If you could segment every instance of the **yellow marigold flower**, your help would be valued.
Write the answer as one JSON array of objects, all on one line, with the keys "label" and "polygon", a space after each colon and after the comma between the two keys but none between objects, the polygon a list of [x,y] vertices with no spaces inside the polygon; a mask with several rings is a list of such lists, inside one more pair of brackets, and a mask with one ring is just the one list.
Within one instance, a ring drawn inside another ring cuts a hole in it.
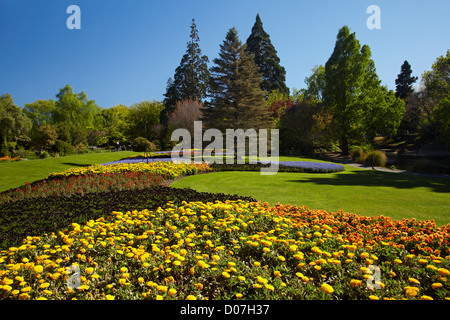
[{"label": "yellow marigold flower", "polygon": [[188,300],[197,300],[195,296],[191,295],[189,295],[185,298]]},{"label": "yellow marigold flower", "polygon": [[433,300],[433,298],[429,296],[425,295],[424,295],[420,297],[420,300]]},{"label": "yellow marigold flower", "polygon": [[89,274],[93,272],[94,270],[95,269],[91,267],[87,267],[89,268],[85,268],[87,269],[85,270],[87,274]]},{"label": "yellow marigold flower", "polygon": [[404,288],[407,296],[410,297],[414,297],[418,294],[419,290],[420,289],[416,287],[412,287],[408,286]]},{"label": "yellow marigold flower", "polygon": [[252,264],[254,264],[254,266],[259,267],[260,266],[260,262],[256,261]]},{"label": "yellow marigold flower", "polygon": [[45,282],[41,284],[40,287],[41,289],[45,289],[49,287],[50,285],[50,283],[46,282]]},{"label": "yellow marigold flower", "polygon": [[281,277],[281,275],[280,271],[274,271],[274,276],[277,277]]},{"label": "yellow marigold flower", "polygon": [[4,285],[8,285],[13,283],[14,282],[13,280],[8,278],[4,278],[2,281],[3,286]]},{"label": "yellow marigold flower", "polygon": [[119,269],[121,270],[120,271],[123,273],[127,272],[129,270],[125,267],[123,267]]},{"label": "yellow marigold flower", "polygon": [[291,252],[295,252],[297,250],[298,246],[296,245],[291,245],[289,248],[289,249]]},{"label": "yellow marigold flower", "polygon": [[168,290],[168,294],[171,296],[176,294],[177,292],[177,290],[173,288],[172,288]]},{"label": "yellow marigold flower", "polygon": [[218,255],[213,255],[212,258],[215,262],[216,261],[220,260],[220,256]]},{"label": "yellow marigold flower", "polygon": [[35,300],[48,300],[48,299],[44,297],[40,297]]},{"label": "yellow marigold flower", "polygon": [[163,296],[159,295],[157,295],[156,298],[156,300],[163,300]]},{"label": "yellow marigold flower", "polygon": [[361,253],[360,257],[364,259],[368,258],[369,257],[369,253],[368,252],[365,252]]},{"label": "yellow marigold flower", "polygon": [[107,295],[105,296],[106,300],[115,300],[115,297],[111,295]]},{"label": "yellow marigold flower", "polygon": [[274,287],[272,285],[268,284],[264,284],[264,287],[268,290],[269,290],[273,291],[274,289]]},{"label": "yellow marigold flower", "polygon": [[238,279],[241,281],[245,281],[246,278],[243,276],[238,276]]},{"label": "yellow marigold flower", "polygon": [[334,292],[334,288],[333,290],[332,286],[329,285],[325,283],[321,285],[321,290],[325,292],[330,294]]},{"label": "yellow marigold flower", "polygon": [[441,288],[443,286],[442,283],[433,283],[432,286],[433,289]]},{"label": "yellow marigold flower", "polygon": [[42,273],[43,271],[43,266],[41,265],[36,265],[33,270],[37,273]]},{"label": "yellow marigold flower", "polygon": [[12,289],[12,287],[8,285],[2,285],[4,286],[0,286],[0,288],[1,288],[6,291],[11,291]]},{"label": "yellow marigold flower", "polygon": [[284,261],[286,260],[284,256],[278,256],[278,260],[285,262]]},{"label": "yellow marigold flower", "polygon": [[181,255],[184,256],[187,254],[187,250],[185,249],[181,249],[180,252]]},{"label": "yellow marigold flower", "polygon": [[402,260],[398,259],[396,259],[395,258],[394,263],[398,264],[402,264]]},{"label": "yellow marigold flower", "polygon": [[438,268],[440,269],[437,269],[438,273],[443,276],[448,276],[450,275],[450,271],[446,269],[442,268]]},{"label": "yellow marigold flower", "polygon": [[227,279],[230,278],[230,274],[228,272],[224,271],[223,273],[222,271],[222,276]]},{"label": "yellow marigold flower", "polygon": [[420,284],[420,283],[417,279],[413,278],[409,278],[408,280],[413,283],[421,285]]},{"label": "yellow marigold flower", "polygon": [[180,266],[181,265],[181,261],[177,260],[173,261],[173,264],[176,266]]},{"label": "yellow marigold flower", "polygon": [[143,282],[144,284],[144,278],[143,277],[139,277],[138,279],[138,283],[142,284]]},{"label": "yellow marigold flower", "polygon": [[369,298],[371,300],[379,300],[379,297],[378,297],[374,295],[370,295]]},{"label": "yellow marigold flower", "polygon": [[350,282],[350,283],[352,286],[353,287],[357,287],[361,285],[362,284],[362,280],[360,280],[352,279]]},{"label": "yellow marigold flower", "polygon": [[241,298],[243,295],[241,293],[237,293],[236,296],[237,298]]},{"label": "yellow marigold flower", "polygon": [[438,268],[436,266],[432,265],[427,265],[426,268],[434,270],[438,270]]},{"label": "yellow marigold flower", "polygon": [[258,284],[253,284],[253,288],[262,288],[262,285]]},{"label": "yellow marigold flower", "polygon": [[202,290],[204,286],[202,286],[204,285],[200,283],[196,283],[195,286],[197,289]]}]

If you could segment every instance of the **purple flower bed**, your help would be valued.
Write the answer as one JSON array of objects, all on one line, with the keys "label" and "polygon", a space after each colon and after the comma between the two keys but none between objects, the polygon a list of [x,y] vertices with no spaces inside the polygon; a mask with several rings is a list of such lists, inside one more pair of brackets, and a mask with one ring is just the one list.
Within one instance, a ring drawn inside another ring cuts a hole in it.
[{"label": "purple flower bed", "polygon": [[300,168],[307,170],[309,172],[327,173],[344,171],[345,170],[344,166],[333,163],[323,162],[314,162],[294,161],[280,161],[279,164],[281,166],[286,166]]}]

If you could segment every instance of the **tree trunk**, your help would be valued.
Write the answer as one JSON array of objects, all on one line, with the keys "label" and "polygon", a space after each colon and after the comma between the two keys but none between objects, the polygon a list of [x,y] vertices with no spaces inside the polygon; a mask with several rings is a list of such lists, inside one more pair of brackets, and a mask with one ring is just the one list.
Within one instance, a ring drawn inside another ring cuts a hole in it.
[{"label": "tree trunk", "polygon": [[349,154],[349,146],[348,139],[346,137],[342,137],[341,140],[341,156],[348,156]]}]

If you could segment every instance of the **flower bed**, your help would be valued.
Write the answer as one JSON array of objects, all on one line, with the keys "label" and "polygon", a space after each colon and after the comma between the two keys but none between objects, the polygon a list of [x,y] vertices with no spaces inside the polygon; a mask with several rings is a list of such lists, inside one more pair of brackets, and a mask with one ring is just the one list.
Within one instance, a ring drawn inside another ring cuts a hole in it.
[{"label": "flower bed", "polygon": [[72,223],[85,223],[89,220],[108,216],[113,210],[133,210],[156,209],[170,201],[179,204],[183,201],[209,201],[222,200],[241,200],[256,201],[252,198],[243,196],[198,192],[191,189],[178,189],[157,185],[149,188],[120,190],[106,192],[84,193],[76,193],[69,196],[52,196],[37,198],[28,198],[18,201],[3,203],[0,216],[0,250],[13,246],[20,245],[23,238],[30,235],[39,235],[56,231],[65,228]]},{"label": "flower bed", "polygon": [[5,161],[18,161],[23,159],[19,157],[15,157],[11,158],[10,156],[6,156],[4,157],[0,157],[0,162]]},{"label": "flower bed", "polygon": [[[371,228],[370,235],[362,234],[361,238],[353,239],[351,229],[344,226],[350,220],[353,226],[378,224],[368,218],[357,222],[352,215],[343,214],[339,216],[288,206],[270,207],[266,204],[244,201],[226,201],[222,202],[184,202],[181,207],[171,203],[153,211],[116,211],[107,219],[90,220],[84,225],[73,223],[68,230],[39,237],[27,237],[22,245],[0,252],[0,299],[243,299],[444,299],[450,297],[449,274],[450,258],[433,241],[428,243],[434,254],[422,256],[421,252],[411,253],[390,237],[376,232],[377,228]],[[448,241],[450,231],[446,228],[426,230],[426,237],[410,238],[418,243],[434,238],[437,231]],[[80,268],[80,283],[74,288],[68,288],[68,267]],[[390,233],[397,229],[402,234],[402,225],[416,231],[415,221],[393,224]]]},{"label": "flower bed", "polygon": [[103,173],[121,173],[130,172],[151,173],[157,175],[159,175],[165,179],[174,179],[180,176],[194,174],[198,172],[209,171],[210,169],[207,164],[192,164],[184,163],[176,164],[171,162],[157,161],[156,162],[146,163],[142,162],[136,163],[123,163],[108,165],[94,165],[86,167],[76,168],[71,168],[60,173],[53,173],[48,176],[48,178],[52,178],[76,176]]},{"label": "flower bed", "polygon": [[42,198],[50,196],[62,196],[69,197],[76,194],[96,193],[101,192],[128,190],[149,188],[159,184],[163,183],[164,179],[159,175],[147,172],[108,172],[106,173],[79,175],[73,175],[63,179],[47,179],[36,181],[32,183],[27,183],[21,187],[5,191],[0,194],[0,203],[12,201],[18,201],[31,198]]}]

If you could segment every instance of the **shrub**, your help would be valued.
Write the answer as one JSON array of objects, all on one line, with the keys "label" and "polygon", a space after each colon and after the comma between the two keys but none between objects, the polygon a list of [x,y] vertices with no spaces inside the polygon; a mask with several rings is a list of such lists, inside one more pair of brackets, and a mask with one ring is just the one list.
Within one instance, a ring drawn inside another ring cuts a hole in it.
[{"label": "shrub", "polygon": [[366,158],[364,162],[366,166],[374,166],[383,167],[386,165],[387,159],[386,154],[378,150],[375,150],[368,153]]},{"label": "shrub", "polygon": [[40,153],[39,157],[40,159],[44,159],[50,157],[50,154],[46,151],[44,151]]},{"label": "shrub", "polygon": [[74,147],[70,144],[64,141],[60,140],[56,140],[54,145],[52,147],[52,151],[59,154],[60,155],[70,155],[75,153],[75,151]]},{"label": "shrub", "polygon": [[351,156],[353,160],[354,161],[358,163],[364,163],[367,157],[367,155],[361,147],[353,147],[351,150]]},{"label": "shrub", "polygon": [[155,145],[146,139],[147,138],[140,137],[136,138],[132,141],[132,147],[133,151],[142,152],[148,151],[151,152],[155,151],[156,149]]}]

